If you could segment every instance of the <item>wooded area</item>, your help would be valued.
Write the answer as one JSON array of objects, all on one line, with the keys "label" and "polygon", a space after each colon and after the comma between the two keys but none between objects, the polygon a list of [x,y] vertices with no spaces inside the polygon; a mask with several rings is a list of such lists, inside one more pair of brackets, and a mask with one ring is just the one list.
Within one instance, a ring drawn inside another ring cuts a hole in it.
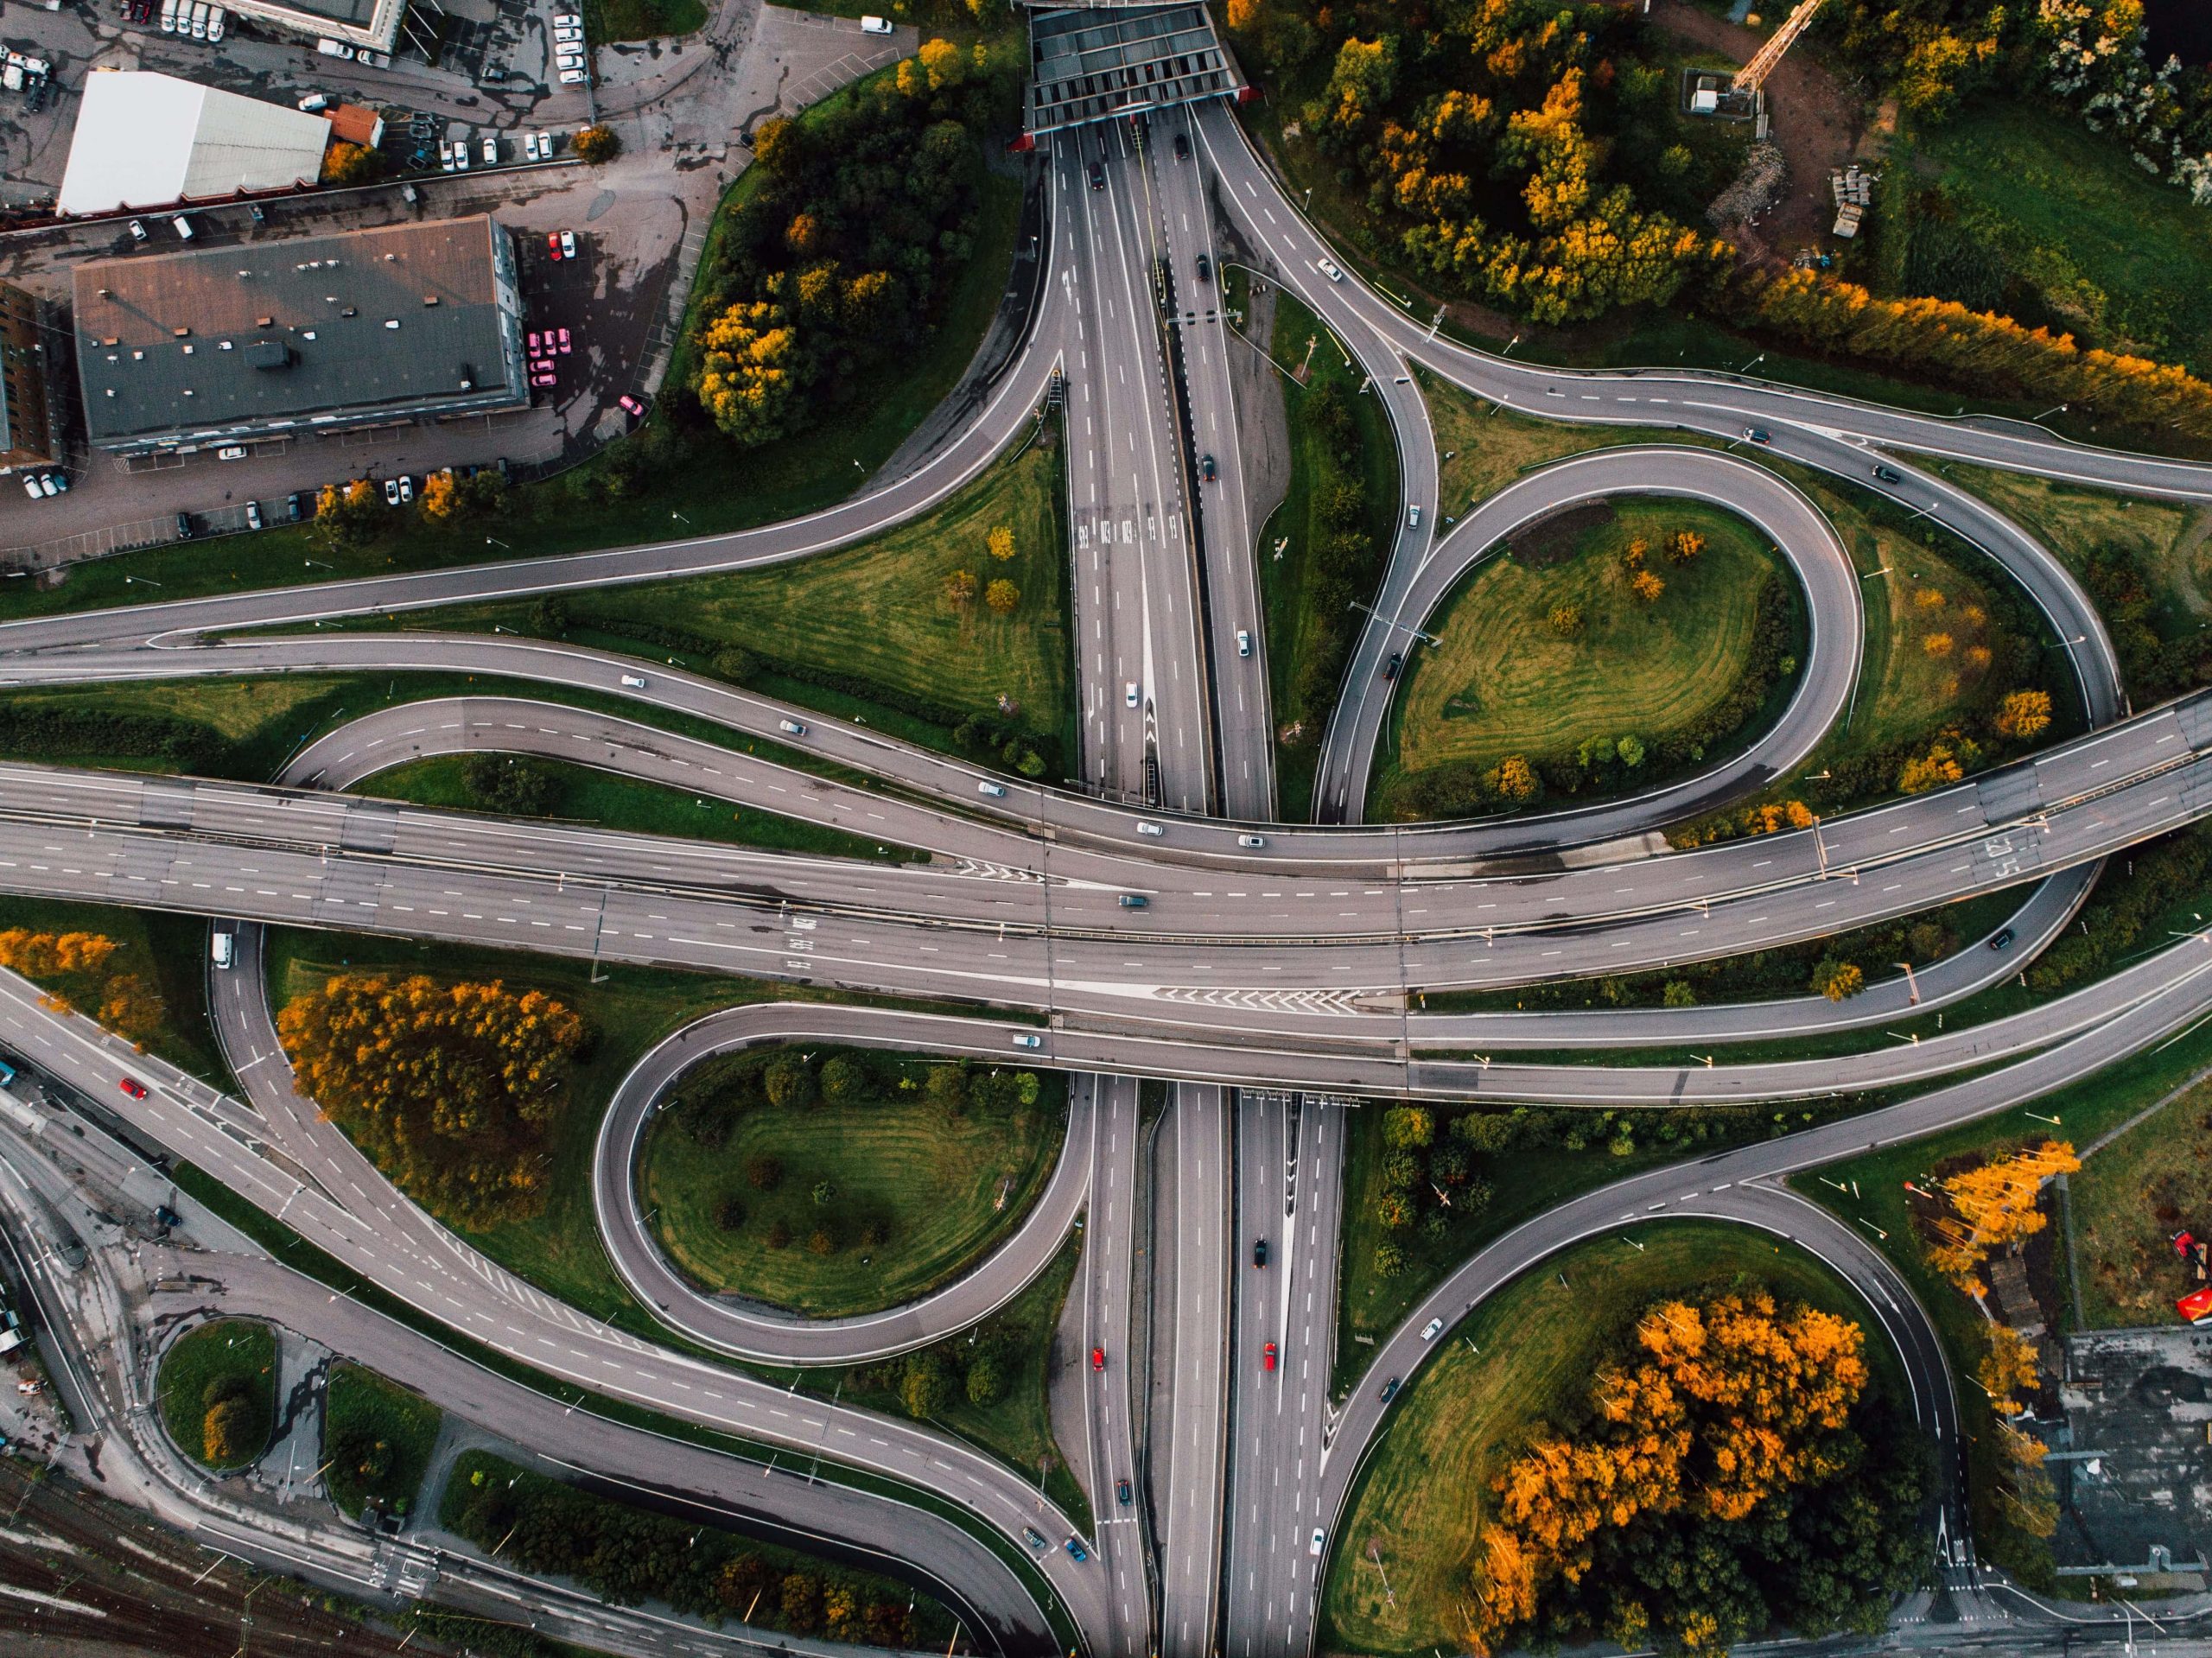
[{"label": "wooded area", "polygon": [[500,981],[442,984],[422,974],[403,978],[340,974],[289,1001],[278,1013],[278,1033],[301,1090],[342,1128],[401,1189],[439,1214],[476,1224],[533,1214],[542,1201],[543,1130],[563,1101],[563,1087],[590,1037],[582,1018],[541,991],[510,992]]}]

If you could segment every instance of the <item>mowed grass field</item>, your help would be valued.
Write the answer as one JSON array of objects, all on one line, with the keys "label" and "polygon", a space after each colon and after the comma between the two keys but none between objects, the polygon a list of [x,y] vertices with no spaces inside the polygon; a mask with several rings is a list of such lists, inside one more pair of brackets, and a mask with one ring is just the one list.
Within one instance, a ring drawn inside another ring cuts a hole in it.
[{"label": "mowed grass field", "polygon": [[[1695,723],[1728,695],[1750,663],[1758,592],[1765,575],[1782,568],[1761,537],[1733,515],[1694,503],[1615,502],[1616,521],[1583,532],[1567,559],[1538,566],[1519,557],[1492,556],[1469,575],[1432,626],[1440,644],[1414,652],[1396,727],[1397,767],[1413,772],[1455,760],[1489,765],[1511,753],[1536,758],[1569,753],[1587,737],[1637,734],[1647,742]],[[1646,566],[1665,580],[1666,592],[1647,606],[1630,594],[1624,549],[1639,537],[1650,545]],[[1704,550],[1687,564],[1674,564],[1662,549],[1682,530],[1705,536]],[[1578,606],[1585,621],[1580,635],[1562,638],[1548,623],[1554,607]]]},{"label": "mowed grass field", "polygon": [[[658,658],[670,653],[591,626],[613,621],[669,628],[747,649],[771,665],[761,689],[837,713],[868,710],[832,705],[817,687],[772,678],[775,665],[879,685],[963,715],[993,712],[1002,695],[1020,706],[1019,723],[1042,734],[1072,731],[1073,698],[1059,449],[1042,442],[992,468],[934,511],[852,548],[756,570],[609,588],[570,599],[571,639]],[[530,600],[438,608],[399,624],[442,631],[506,628],[537,633]],[[1005,578],[1020,589],[1019,606],[1002,617],[977,600],[961,608],[944,595],[945,578],[964,569],[983,584]],[[1013,532],[1014,556],[1000,561],[987,550],[989,531],[1001,526]],[[877,723],[906,733],[878,712]]]},{"label": "mowed grass field", "polygon": [[2201,1237],[2212,1230],[2212,1083],[2198,1082],[2085,1160],[2082,1170],[2068,1178],[2082,1300],[2081,1324],[2093,1329],[2177,1324],[2174,1300],[2197,1286],[2192,1271],[2177,1258],[2169,1242],[2174,1233],[2187,1229]]},{"label": "mowed grass field", "polygon": [[[247,1466],[263,1453],[276,1420],[276,1350],[272,1327],[252,1320],[226,1318],[203,1324],[181,1336],[162,1356],[156,1380],[157,1401],[165,1427],[175,1443],[190,1459],[221,1471]],[[204,1456],[204,1426],[210,1389],[234,1388],[250,1401],[259,1430],[241,1456],[210,1464]]]},{"label": "mowed grass field", "polygon": [[2024,102],[1990,99],[1917,137],[1920,156],[1936,165],[1947,195],[1971,206],[1966,221],[2003,251],[2016,270],[2057,261],[2101,296],[2104,326],[2088,343],[2116,350],[2134,348],[2203,373],[2212,370],[2212,287],[2203,277],[2212,267],[2212,217],[2191,204],[2188,192],[2155,179],[2133,163],[2125,143]]},{"label": "mowed grass field", "polygon": [[[1319,1642],[1325,1650],[1391,1655],[1463,1649],[1457,1603],[1465,1594],[1491,1484],[1540,1423],[1568,1427],[1584,1415],[1590,1378],[1605,1360],[1624,1353],[1636,1319],[1653,1300],[1765,1285],[1784,1303],[1804,1302],[1852,1317],[1861,1324],[1878,1382],[1896,1375],[1895,1364],[1864,1304],[1822,1265],[1762,1234],[1713,1223],[1668,1222],[1633,1229],[1639,1251],[1617,1235],[1592,1240],[1554,1257],[1482,1303],[1465,1322],[1439,1337],[1435,1352],[1401,1395],[1360,1477],[1332,1551]],[[1378,1390],[1384,1378],[1369,1375],[1360,1385]]]},{"label": "mowed grass field", "polygon": [[[697,1284],[817,1316],[849,1316],[895,1305],[935,1287],[980,1257],[1017,1223],[1046,1181],[1065,1131],[1063,1109],[999,1112],[972,1105],[957,1119],[914,1093],[849,1104],[821,1103],[791,1111],[761,1103],[742,1111],[725,1145],[709,1151],[683,1132],[679,1114],[663,1114],[650,1133],[639,1182],[664,1250]],[[747,1163],[763,1156],[781,1163],[782,1178],[772,1190],[755,1190],[745,1178]],[[818,1255],[807,1244],[818,1227],[830,1233],[835,1252]],[[734,1229],[721,1224],[723,1203],[734,1197],[744,1217]],[[830,1202],[817,1205],[811,1193],[820,1181],[835,1187]],[[870,1246],[859,1235],[871,1222],[881,1228],[881,1242]],[[791,1235],[781,1247],[772,1242],[772,1229],[780,1221]],[[1048,1087],[1046,1101],[1065,1101],[1060,1089]]]}]

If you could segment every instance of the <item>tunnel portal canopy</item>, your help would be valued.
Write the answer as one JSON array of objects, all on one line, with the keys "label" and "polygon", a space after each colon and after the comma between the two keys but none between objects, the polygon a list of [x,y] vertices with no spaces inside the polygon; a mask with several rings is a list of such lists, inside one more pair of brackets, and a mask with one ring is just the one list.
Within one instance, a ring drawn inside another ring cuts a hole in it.
[{"label": "tunnel portal canopy", "polygon": [[1032,11],[1027,132],[1033,139],[1067,128],[1240,92],[1244,84],[1202,3],[1192,3],[1039,7]]}]

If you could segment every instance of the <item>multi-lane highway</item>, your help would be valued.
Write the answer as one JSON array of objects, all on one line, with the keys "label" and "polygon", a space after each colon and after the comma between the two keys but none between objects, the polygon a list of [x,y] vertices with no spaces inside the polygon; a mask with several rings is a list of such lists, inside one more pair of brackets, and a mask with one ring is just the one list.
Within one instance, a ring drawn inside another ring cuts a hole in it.
[{"label": "multi-lane highway", "polygon": [[[797,1394],[585,1318],[502,1272],[397,1196],[284,1076],[251,928],[214,995],[219,1029],[248,1100],[227,1101],[0,981],[0,1036],[104,1099],[127,1068],[154,1086],[125,1109],[137,1131],[200,1164],[378,1286],[496,1350],[662,1412],[934,1492],[966,1520],[912,1538],[914,1557],[1011,1644],[1038,1638],[1037,1584],[1095,1651],[1299,1653],[1312,1643],[1319,1556],[1382,1413],[1374,1377],[1409,1375],[1431,1346],[1421,1334],[1575,1237],[1662,1214],[1713,1214],[1790,1235],[1839,1265],[1903,1350],[1923,1426],[1955,1440],[1952,1394],[1924,1318],[1866,1242],[1772,1184],[1787,1172],[2035,1097],[2184,1027],[2212,1007],[2212,950],[2193,937],[2019,1019],[1863,1054],[1681,1068],[1514,1063],[1494,1050],[1770,1036],[1889,1010],[1704,1009],[1624,1017],[1424,1013],[1420,992],[1650,968],[1829,934],[1982,892],[2034,886],[2007,959],[1974,951],[1926,981],[1938,1000],[1986,985],[2064,925],[2097,859],[2202,816],[2212,802],[2212,698],[2127,717],[2108,635],[2078,586],[2031,534],[1935,475],[1905,467],[1884,492],[1980,545],[2031,594],[2069,653],[2094,733],[1967,783],[1788,834],[1675,854],[1654,831],[1800,763],[1847,706],[1861,642],[1856,574],[1818,510],[1764,465],[1709,450],[1631,444],[1541,469],[1442,528],[1434,446],[1409,364],[1536,417],[1771,439],[1771,452],[1866,486],[1877,449],[1955,458],[2144,493],[2212,499],[2206,467],[2068,446],[2031,427],[1948,421],[1716,375],[1558,371],[1466,350],[1325,262],[1330,256],[1220,107],[1095,127],[1055,146],[1049,270],[1021,356],[959,437],[923,468],[823,514],[737,536],[43,619],[0,626],[0,683],[22,685],[321,670],[461,670],[624,696],[638,721],[532,698],[467,699],[387,710],[323,736],[295,759],[287,789],[0,764],[0,890],[685,967],[1016,1010],[1044,1025],[861,1007],[746,1008],[671,1036],[626,1082],[602,1133],[595,1196],[617,1272],[674,1329],[706,1349],[805,1363],[876,1356],[965,1327],[1017,1292],[1083,1222],[1080,1477],[1098,1513],[1086,1561],[1060,1546],[1072,1528],[1018,1474],[940,1433]],[[1083,731],[1081,790],[1014,783],[811,714],[803,747],[884,785],[856,789],[777,759],[652,729],[652,710],[681,711],[774,742],[791,708],[696,677],[543,642],[416,633],[221,634],[776,562],[851,543],[943,501],[1028,427],[1055,370],[1064,376]],[[1631,492],[1714,499],[1769,533],[1804,586],[1815,638],[1786,714],[1750,751],[1673,790],[1582,812],[1419,829],[1357,827],[1390,689],[1380,667],[1468,568],[1522,523],[1581,500]],[[812,1324],[701,1298],[677,1280],[646,1238],[630,1180],[634,1143],[654,1105],[697,1053],[781,1037],[1005,1057],[1082,1072],[1059,1166],[1030,1213],[989,1259],[932,1298],[868,1318]],[[1344,1112],[1325,1089],[1619,1103],[1795,1097],[1932,1081],[1972,1077],[1874,1114],[1612,1186],[1540,1217],[1466,1262],[1376,1354],[1369,1377],[1334,1413],[1328,1397]],[[1264,643],[1220,308],[1217,210],[1357,354],[1398,436],[1407,512],[1324,747],[1323,829],[1274,826]],[[340,793],[396,759],[469,746],[556,754],[927,853],[922,864],[866,863],[427,810]],[[1136,1076],[1181,1078],[1166,1107],[1174,1188],[1146,1202]],[[891,1535],[878,1496],[809,1483],[819,1523]],[[1138,1340],[1140,1254],[1173,1249],[1173,1291]],[[1173,1354],[1156,1432],[1137,1422],[1152,1392],[1127,1355]],[[315,1323],[291,1290],[246,1285],[232,1303]],[[716,1490],[690,1446],[658,1451],[671,1483]]]}]

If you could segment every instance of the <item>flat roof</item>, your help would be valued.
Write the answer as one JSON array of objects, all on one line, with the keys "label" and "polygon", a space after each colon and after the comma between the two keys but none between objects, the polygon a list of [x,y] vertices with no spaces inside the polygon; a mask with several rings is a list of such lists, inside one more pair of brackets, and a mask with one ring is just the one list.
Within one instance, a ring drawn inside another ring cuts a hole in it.
[{"label": "flat roof", "polygon": [[63,215],[79,215],[156,207],[310,184],[319,179],[329,134],[329,121],[315,115],[156,72],[117,70],[87,73],[56,208]]},{"label": "flat roof", "polygon": [[504,233],[487,214],[310,238],[86,262],[73,271],[76,350],[89,432],[95,443],[158,435],[219,431],[248,422],[293,421],[311,429],[321,416],[490,398],[510,382],[495,268],[495,238]]},{"label": "flat roof", "polygon": [[1240,91],[1243,82],[1203,3],[1179,3],[1037,10],[1030,25],[1032,60],[1027,130],[1033,135]]}]

